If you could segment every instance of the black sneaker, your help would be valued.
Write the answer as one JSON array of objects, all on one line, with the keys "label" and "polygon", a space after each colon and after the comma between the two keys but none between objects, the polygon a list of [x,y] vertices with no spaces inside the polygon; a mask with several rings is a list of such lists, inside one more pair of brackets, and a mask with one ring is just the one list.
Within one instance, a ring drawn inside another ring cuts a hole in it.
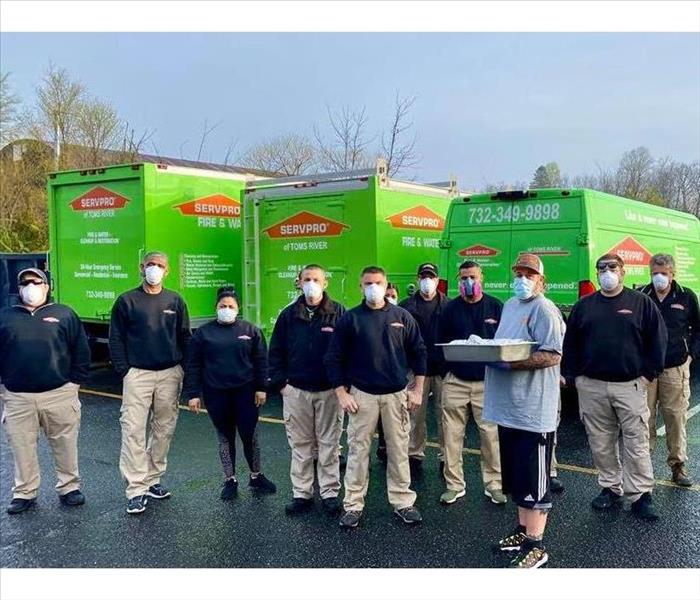
[{"label": "black sneaker", "polygon": [[659,515],[653,505],[651,493],[647,492],[642,494],[638,500],[632,503],[631,508],[632,513],[639,518],[651,521],[659,520]]},{"label": "black sneaker", "polygon": [[399,518],[406,524],[416,524],[422,522],[422,516],[418,510],[418,509],[413,506],[395,510],[394,514]]},{"label": "black sneaker", "polygon": [[11,502],[6,509],[8,514],[18,514],[23,512],[34,506],[36,502],[36,498],[29,499],[19,498],[13,498]]},{"label": "black sneaker", "polygon": [[526,541],[523,545],[518,555],[513,559],[509,565],[509,568],[518,568],[533,569],[540,568],[548,562],[548,554],[546,550],[543,546],[536,546]]},{"label": "black sneaker", "polygon": [[238,481],[234,478],[225,480],[220,496],[221,500],[227,501],[235,498],[237,494],[238,488]]},{"label": "black sneaker", "polygon": [[285,506],[285,513],[288,515],[296,515],[306,513],[310,511],[313,507],[313,499],[300,498],[294,497],[290,503]]},{"label": "black sneaker", "polygon": [[526,540],[526,535],[524,527],[519,526],[506,536],[498,541],[498,543],[493,547],[494,551],[499,551],[507,552],[520,551],[522,546]]},{"label": "black sneaker", "polygon": [[143,513],[146,509],[148,499],[146,495],[140,495],[130,498],[128,501],[126,512],[129,514],[136,514]]},{"label": "black sneaker", "polygon": [[606,510],[618,505],[622,502],[622,496],[616,494],[609,488],[603,488],[599,495],[594,498],[591,503],[593,508],[600,510]]},{"label": "black sneaker", "polygon": [[323,509],[327,514],[331,515],[335,515],[340,511],[341,505],[339,499],[336,497],[331,497],[329,498],[322,499],[322,505]]},{"label": "black sneaker", "polygon": [[59,499],[62,504],[66,506],[77,506],[81,505],[85,503],[85,498],[80,490],[74,490],[63,495],[59,495]]},{"label": "black sneaker", "polygon": [[556,477],[552,476],[550,479],[550,488],[551,492],[555,493],[559,493],[563,492],[565,488],[562,482]]},{"label": "black sneaker", "polygon": [[341,453],[339,456],[339,468],[341,471],[346,469],[347,464],[347,460],[345,456]]},{"label": "black sneaker", "polygon": [[171,497],[171,492],[166,488],[159,483],[152,486],[150,486],[146,494],[150,497],[157,499],[165,499]]},{"label": "black sneaker", "polygon": [[340,526],[347,528],[356,528],[359,524],[360,520],[362,516],[362,511],[346,511],[341,518],[339,522]]},{"label": "black sneaker", "polygon": [[249,486],[259,493],[263,493],[270,494],[276,493],[277,489],[274,483],[273,483],[265,477],[263,473],[259,473],[256,477],[250,477]]},{"label": "black sneaker", "polygon": [[378,446],[376,452],[377,459],[382,463],[386,464],[388,459],[387,456],[387,451],[385,446]]}]

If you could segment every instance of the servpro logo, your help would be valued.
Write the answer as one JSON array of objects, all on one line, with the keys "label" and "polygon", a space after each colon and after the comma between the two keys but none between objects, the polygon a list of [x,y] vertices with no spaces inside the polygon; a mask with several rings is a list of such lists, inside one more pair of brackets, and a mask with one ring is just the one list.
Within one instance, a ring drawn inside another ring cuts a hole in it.
[{"label": "servpro logo", "polygon": [[351,228],[347,225],[307,211],[302,211],[282,221],[263,230],[267,233],[270,238],[289,238],[312,237],[337,236],[341,235],[344,229]]},{"label": "servpro logo", "polygon": [[173,208],[180,210],[181,214],[189,216],[205,216],[231,218],[240,218],[241,208],[240,202],[222,194],[216,194],[199,198],[180,204],[173,206]]},{"label": "servpro logo", "polygon": [[608,253],[617,254],[622,258],[626,266],[647,267],[651,258],[652,254],[631,236],[629,236],[609,250]]},{"label": "servpro logo", "polygon": [[413,229],[436,231],[443,231],[445,224],[445,219],[422,204],[385,218],[394,228]]},{"label": "servpro logo", "polygon": [[117,209],[124,208],[129,199],[104,187],[98,186],[73,200],[70,205],[74,211],[91,211]]},{"label": "servpro logo", "polygon": [[456,253],[460,256],[465,257],[486,257],[495,256],[500,254],[500,250],[489,247],[481,244],[477,244],[460,250]]}]

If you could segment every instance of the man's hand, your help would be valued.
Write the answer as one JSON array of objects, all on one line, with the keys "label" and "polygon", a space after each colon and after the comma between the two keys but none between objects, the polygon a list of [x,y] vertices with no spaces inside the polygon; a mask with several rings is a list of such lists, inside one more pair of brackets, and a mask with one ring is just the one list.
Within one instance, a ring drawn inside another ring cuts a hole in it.
[{"label": "man's hand", "polygon": [[415,387],[412,389],[407,389],[407,406],[408,410],[412,412],[416,410],[421,406],[422,402],[423,390]]},{"label": "man's hand", "polygon": [[201,403],[200,398],[193,398],[188,401],[188,406],[190,411],[196,414],[198,414],[201,408]]},{"label": "man's hand", "polygon": [[256,407],[262,407],[266,402],[266,392],[260,391],[256,391],[255,394],[255,403]]},{"label": "man's hand", "polygon": [[566,387],[567,383],[565,377],[560,375],[560,387]]},{"label": "man's hand", "polygon": [[338,387],[335,391],[339,404],[343,411],[354,414],[359,410],[359,407],[353,396],[343,387]]}]

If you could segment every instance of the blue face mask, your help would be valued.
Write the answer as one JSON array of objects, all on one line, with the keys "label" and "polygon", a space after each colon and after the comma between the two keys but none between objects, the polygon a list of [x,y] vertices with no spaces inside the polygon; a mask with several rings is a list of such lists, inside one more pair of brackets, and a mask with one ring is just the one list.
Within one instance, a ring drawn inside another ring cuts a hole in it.
[{"label": "blue face mask", "polygon": [[521,300],[526,300],[530,298],[534,295],[535,282],[525,277],[515,277],[514,280],[513,289],[516,297]]}]

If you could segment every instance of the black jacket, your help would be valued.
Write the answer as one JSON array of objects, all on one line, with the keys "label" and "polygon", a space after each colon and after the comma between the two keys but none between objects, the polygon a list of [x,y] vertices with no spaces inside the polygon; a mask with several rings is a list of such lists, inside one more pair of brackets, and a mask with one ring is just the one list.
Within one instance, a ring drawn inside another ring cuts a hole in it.
[{"label": "black jacket", "polygon": [[[488,294],[483,294],[481,300],[475,303],[467,303],[460,297],[451,300],[443,310],[438,325],[438,342],[447,343],[457,339],[467,339],[473,334],[485,339],[493,339],[498,328],[504,304],[498,299]],[[474,362],[446,362],[440,347],[441,372],[444,376],[448,371],[458,378],[467,381],[483,381],[485,376],[485,364]]]},{"label": "black jacket", "polygon": [[425,323],[422,318],[421,309],[421,304],[425,305],[429,303],[423,299],[419,291],[416,292],[398,304],[410,313],[418,323],[421,334],[427,350],[427,376],[431,376],[440,374],[442,361],[442,350],[434,345],[438,340],[438,325],[442,312],[449,301],[446,295],[439,291],[434,301],[437,303],[431,316],[429,323]]},{"label": "black jacket", "polygon": [[185,374],[183,386],[183,396],[186,400],[202,396],[203,386],[216,389],[233,389],[253,383],[256,391],[265,391],[267,387],[268,370],[267,361],[267,350],[264,336],[261,330],[245,320],[237,319],[233,324],[223,324],[213,320],[198,328],[193,335],[189,344],[185,366]]},{"label": "black jacket", "polygon": [[564,339],[561,369],[562,374],[570,383],[576,376],[584,375],[594,379],[611,382],[627,382],[643,376],[650,381],[658,377],[664,369],[667,340],[667,331],[662,316],[653,301],[646,295],[629,288],[623,288],[622,292],[613,297],[604,296],[600,291],[580,299],[574,306],[570,314]]},{"label": "black jacket", "polygon": [[310,315],[303,294],[292,304],[283,309],[276,321],[270,342],[269,357],[270,381],[270,391],[277,392],[288,383],[293,386],[308,391],[321,391],[331,389],[331,384],[326,373],[323,363],[337,321],[345,312],[345,307],[334,301],[324,292],[322,301]]},{"label": "black jacket", "polygon": [[379,395],[398,392],[405,388],[408,382],[408,371],[412,370],[415,375],[422,376],[426,374],[426,350],[416,321],[405,309],[388,303],[380,309],[372,309],[364,303],[348,311],[338,320],[324,361],[332,387],[354,386],[366,393]]},{"label": "black jacket", "polygon": [[20,305],[0,309],[0,382],[10,391],[36,393],[55,389],[69,382],[83,384],[89,377],[90,353],[86,334],[77,314],[69,307],[62,304],[52,303],[43,305],[32,311]]},{"label": "black jacket", "polygon": [[668,331],[668,345],[666,351],[665,368],[675,367],[685,363],[689,355],[696,361],[700,356],[700,310],[697,297],[693,291],[680,285],[675,280],[671,283],[672,289],[661,303],[658,298],[653,285],[649,284],[640,290],[652,299],[661,313]]},{"label": "black jacket", "polygon": [[149,370],[162,370],[182,363],[191,333],[187,307],[182,297],[175,292],[164,289],[158,294],[149,294],[141,286],[119,295],[112,309],[109,336],[109,346],[112,363],[119,376],[124,376],[131,367]]}]

